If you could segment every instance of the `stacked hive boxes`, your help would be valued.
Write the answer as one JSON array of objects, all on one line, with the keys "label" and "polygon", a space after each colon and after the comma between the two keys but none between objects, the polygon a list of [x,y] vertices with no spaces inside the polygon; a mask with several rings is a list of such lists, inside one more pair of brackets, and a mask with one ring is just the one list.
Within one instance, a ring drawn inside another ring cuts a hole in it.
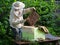
[{"label": "stacked hive boxes", "polygon": [[22,32],[23,38],[24,40],[35,41],[35,40],[38,41],[38,39],[42,39],[45,40],[45,33],[38,29],[38,27],[28,26],[23,26],[22,28]]}]

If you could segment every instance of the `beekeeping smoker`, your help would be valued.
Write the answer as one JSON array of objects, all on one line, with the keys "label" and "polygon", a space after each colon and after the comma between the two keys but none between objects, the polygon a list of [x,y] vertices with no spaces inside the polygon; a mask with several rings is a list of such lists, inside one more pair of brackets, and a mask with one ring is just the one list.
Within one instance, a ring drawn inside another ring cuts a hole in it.
[{"label": "beekeeping smoker", "polygon": [[17,40],[21,40],[22,38],[22,27],[24,24],[25,21],[27,21],[23,19],[23,14],[25,14],[32,11],[32,10],[36,10],[35,9],[34,7],[24,9],[25,5],[24,3],[17,1],[13,3],[12,6],[10,13],[10,17],[9,20],[11,28],[14,34],[14,36],[15,38],[13,39]]}]

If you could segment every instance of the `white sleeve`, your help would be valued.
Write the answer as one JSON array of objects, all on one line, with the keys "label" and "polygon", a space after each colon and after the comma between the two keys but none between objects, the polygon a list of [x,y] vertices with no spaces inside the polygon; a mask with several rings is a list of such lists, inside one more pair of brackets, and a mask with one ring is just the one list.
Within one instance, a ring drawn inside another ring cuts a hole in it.
[{"label": "white sleeve", "polygon": [[31,8],[27,8],[23,10],[23,14],[27,14],[27,13],[31,12]]},{"label": "white sleeve", "polygon": [[34,10],[36,10],[35,7],[29,7],[31,8],[27,8],[23,10],[23,14],[29,13],[33,11]]}]

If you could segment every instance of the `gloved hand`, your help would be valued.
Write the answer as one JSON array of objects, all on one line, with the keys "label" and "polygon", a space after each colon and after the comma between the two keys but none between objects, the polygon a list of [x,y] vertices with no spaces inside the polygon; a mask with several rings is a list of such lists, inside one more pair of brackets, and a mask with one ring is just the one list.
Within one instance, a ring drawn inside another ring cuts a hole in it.
[{"label": "gloved hand", "polygon": [[36,8],[35,7],[31,7],[32,12],[33,11],[36,11]]}]

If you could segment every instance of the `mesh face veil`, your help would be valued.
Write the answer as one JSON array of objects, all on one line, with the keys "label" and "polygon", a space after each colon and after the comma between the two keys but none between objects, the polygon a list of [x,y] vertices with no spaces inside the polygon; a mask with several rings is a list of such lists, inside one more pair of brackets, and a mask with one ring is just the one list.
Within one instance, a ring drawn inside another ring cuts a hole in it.
[{"label": "mesh face veil", "polygon": [[17,1],[18,2],[14,2],[12,5],[12,8],[15,9],[23,9],[25,6],[25,4],[21,2]]}]

